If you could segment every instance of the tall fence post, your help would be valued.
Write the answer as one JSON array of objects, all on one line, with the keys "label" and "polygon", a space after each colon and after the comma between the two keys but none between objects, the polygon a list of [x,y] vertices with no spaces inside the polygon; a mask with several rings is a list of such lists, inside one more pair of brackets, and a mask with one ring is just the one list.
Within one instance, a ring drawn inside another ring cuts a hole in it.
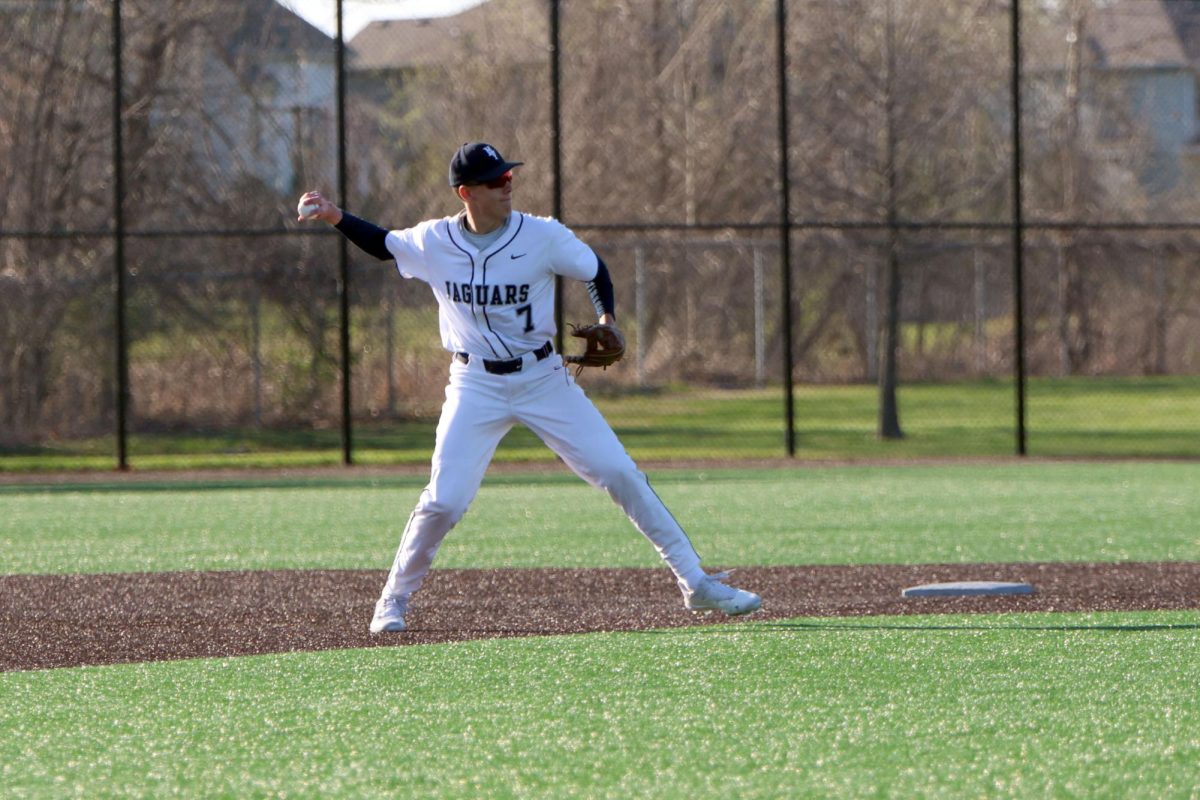
[{"label": "tall fence post", "polygon": [[987,366],[987,282],[986,267],[981,248],[978,244],[972,248],[973,265],[974,335],[976,373],[981,376],[986,374]]},{"label": "tall fence post", "polygon": [[123,72],[122,68],[123,48],[122,13],[121,0],[112,0],[113,103],[112,114],[113,136],[114,204],[114,242],[116,385],[116,428],[117,468],[122,471],[128,470],[128,434],[129,382],[126,310],[126,259],[125,246],[123,124]]},{"label": "tall fence post", "polygon": [[635,272],[635,324],[637,340],[635,349],[637,382],[639,387],[644,387],[646,383],[645,367],[646,349],[648,334],[646,323],[647,316],[646,309],[646,282],[644,248],[639,244],[634,250]]},{"label": "tall fence post", "polygon": [[1016,452],[1023,457],[1027,452],[1026,429],[1026,371],[1025,356],[1023,270],[1023,208],[1022,185],[1021,78],[1020,0],[1014,0],[1011,4],[1011,77],[1013,154],[1012,177],[1013,210],[1012,227],[1013,269],[1013,284],[1014,300],[1013,305],[1016,436]]},{"label": "tall fence post", "polygon": [[765,383],[765,296],[763,254],[760,247],[754,246],[752,250],[754,317],[754,347],[755,385],[761,388]]},{"label": "tall fence post", "polygon": [[[347,238],[339,236],[338,296],[339,300],[339,327],[341,374],[341,430],[342,464],[348,466],[353,464],[352,427],[349,283],[349,256]],[[343,208],[347,206],[348,183],[347,172],[345,95],[346,91],[344,20],[343,0],[337,0],[337,37],[336,48],[338,182],[339,202]]]},{"label": "tall fence post", "polygon": [[257,279],[251,289],[250,296],[251,337],[251,356],[253,387],[253,414],[254,426],[256,430],[261,430],[263,426],[264,371],[263,366],[261,318],[262,314],[261,287]]},{"label": "tall fence post", "polygon": [[[552,203],[552,217],[563,222],[562,181],[562,168],[561,161],[562,151],[560,65],[561,44],[560,25],[560,0],[550,0],[549,18],[550,52],[551,110]],[[555,276],[555,306],[554,311],[556,332],[555,343],[556,350],[561,353],[564,345],[564,311],[562,298],[563,290],[563,281],[561,276]]]},{"label": "tall fence post", "polygon": [[792,320],[791,240],[789,145],[787,61],[787,27],[786,0],[776,0],[777,29],[778,103],[781,186],[780,208],[781,284],[783,355],[783,375],[785,399],[785,442],[786,454],[790,457],[795,455],[795,445]]}]

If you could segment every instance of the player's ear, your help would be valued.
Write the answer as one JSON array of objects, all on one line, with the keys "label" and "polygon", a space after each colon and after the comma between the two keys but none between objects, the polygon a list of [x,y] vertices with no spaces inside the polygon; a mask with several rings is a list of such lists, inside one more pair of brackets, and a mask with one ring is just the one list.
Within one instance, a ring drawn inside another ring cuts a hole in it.
[{"label": "player's ear", "polygon": [[459,199],[464,202],[468,199],[469,195],[469,188],[465,185],[460,185],[455,188],[455,192]]}]

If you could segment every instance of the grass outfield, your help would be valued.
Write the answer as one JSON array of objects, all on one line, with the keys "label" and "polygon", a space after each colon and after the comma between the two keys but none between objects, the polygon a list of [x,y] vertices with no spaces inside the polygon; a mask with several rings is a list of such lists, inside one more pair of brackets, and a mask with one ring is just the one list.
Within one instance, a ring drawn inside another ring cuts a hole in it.
[{"label": "grass outfield", "polygon": [[[1194,695],[1199,682],[1200,612],[822,619],[751,622],[699,628],[97,667],[0,674],[0,789],[5,797],[198,796],[446,797],[862,797],[1190,796],[1196,789],[1200,726]],[[713,564],[903,563],[1050,560],[1200,560],[1200,463],[1028,463],[904,468],[855,467],[774,471],[663,472],[651,478]],[[176,484],[0,487],[0,573],[286,567],[386,568],[421,480],[261,480],[202,487]],[[566,476],[494,476],[443,550],[437,566],[651,566],[656,559],[607,498]]]},{"label": "grass outfield", "polygon": [[[654,472],[650,479],[710,565],[1050,561],[1200,560],[1200,463],[1026,463],[907,467],[858,467]],[[425,478],[406,478],[237,481],[200,486],[176,483],[75,486],[0,486],[0,573],[122,572],[151,570],[305,568],[386,569]],[[439,552],[438,567],[521,567],[658,566],[657,556],[608,498],[567,473],[488,476],[476,502]]]},{"label": "grass outfield", "polygon": [[[908,383],[899,388],[899,404],[904,440],[884,442],[876,436],[878,391],[871,385],[797,385],[795,396],[796,455],[803,460],[894,459],[935,456],[1004,456],[1016,453],[1014,387],[1009,380],[983,380],[948,384]],[[1027,385],[1027,446],[1031,455],[1200,457],[1200,376],[1031,379]],[[645,460],[784,457],[785,451],[783,390],[776,387],[752,390],[678,389],[645,394],[595,395],[596,402],[635,458]],[[341,462],[340,431],[334,426],[321,430],[269,430],[239,429],[131,435],[128,460],[138,469],[159,469],[332,466]],[[435,419],[355,425],[353,439],[356,464],[427,464],[433,447]],[[0,452],[0,472],[113,468],[115,447],[112,436]],[[502,462],[552,462],[554,457],[533,434],[519,427],[504,440],[495,457]]]}]

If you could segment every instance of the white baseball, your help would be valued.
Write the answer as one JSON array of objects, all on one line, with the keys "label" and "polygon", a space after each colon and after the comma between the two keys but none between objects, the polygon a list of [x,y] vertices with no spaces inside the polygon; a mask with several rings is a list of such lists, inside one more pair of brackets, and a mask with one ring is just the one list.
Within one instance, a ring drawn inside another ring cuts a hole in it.
[{"label": "white baseball", "polygon": [[299,215],[304,218],[310,218],[320,210],[320,205],[313,203],[301,205],[298,209]]}]

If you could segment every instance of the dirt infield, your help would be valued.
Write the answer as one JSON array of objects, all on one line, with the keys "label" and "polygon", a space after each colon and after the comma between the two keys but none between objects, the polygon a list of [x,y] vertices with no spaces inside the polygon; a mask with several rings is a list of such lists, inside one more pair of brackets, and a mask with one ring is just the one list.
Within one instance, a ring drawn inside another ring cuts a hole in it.
[{"label": "dirt infield", "polygon": [[[381,571],[194,572],[52,576],[0,576],[0,671],[362,647],[410,645],[476,639],[678,627],[730,621],[724,616],[686,613],[669,573],[662,569],[523,569],[519,570],[435,570],[409,609],[407,633],[377,636],[366,632],[374,601],[385,576]],[[1161,562],[1105,564],[1055,563],[992,565],[923,565],[744,568],[737,571],[736,584],[761,593],[765,608],[747,619],[946,613],[1200,609],[1200,563]],[[901,598],[904,586],[955,580],[1027,581],[1035,587],[1034,595],[964,598]]]}]

